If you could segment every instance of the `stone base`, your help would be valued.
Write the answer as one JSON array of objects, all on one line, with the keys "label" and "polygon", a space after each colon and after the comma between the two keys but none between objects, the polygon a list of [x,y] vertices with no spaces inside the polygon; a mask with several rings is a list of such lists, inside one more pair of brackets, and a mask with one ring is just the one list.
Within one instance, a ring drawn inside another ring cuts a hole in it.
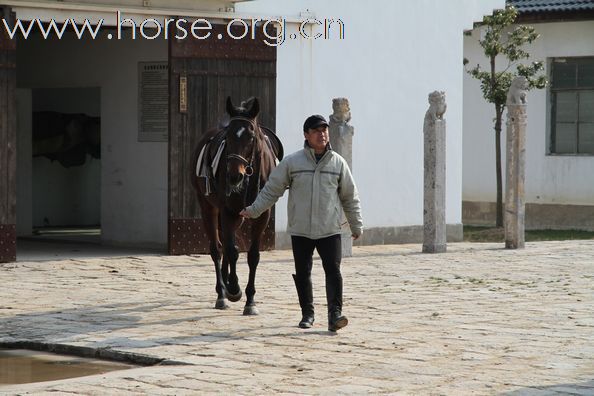
[{"label": "stone base", "polygon": [[[566,230],[571,229],[589,231],[594,231],[594,206],[586,205],[568,205],[527,203],[525,210],[525,229],[535,230],[536,229],[549,229]],[[494,226],[496,215],[496,204],[492,202],[463,201],[462,210],[463,225],[488,226]]]},{"label": "stone base", "polygon": [[523,241],[506,240],[505,243],[505,248],[508,249],[521,249],[525,248],[525,242]]},{"label": "stone base", "polygon": [[425,253],[445,253],[447,250],[447,245],[443,245],[439,244],[441,245],[423,245],[422,252]]},{"label": "stone base", "polygon": [[[376,227],[365,229],[362,237],[352,243],[355,246],[380,245],[387,244],[423,243],[423,225],[415,226],[391,227]],[[452,242],[459,242],[463,240],[463,228],[462,224],[446,224],[447,241]],[[275,232],[276,237],[275,250],[291,249],[291,242],[290,237],[286,232],[280,231]]]},{"label": "stone base", "polygon": [[352,236],[350,232],[347,233],[343,233],[342,232],[341,237],[342,257],[352,257],[352,249],[353,243]]}]

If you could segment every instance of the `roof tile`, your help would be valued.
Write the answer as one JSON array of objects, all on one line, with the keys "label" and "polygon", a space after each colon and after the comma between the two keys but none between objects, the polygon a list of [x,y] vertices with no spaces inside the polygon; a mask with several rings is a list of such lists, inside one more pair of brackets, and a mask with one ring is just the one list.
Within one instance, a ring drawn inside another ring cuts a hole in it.
[{"label": "roof tile", "polygon": [[594,10],[594,0],[507,0],[507,3],[516,7],[521,14],[530,13],[555,12],[566,12],[588,10]]}]

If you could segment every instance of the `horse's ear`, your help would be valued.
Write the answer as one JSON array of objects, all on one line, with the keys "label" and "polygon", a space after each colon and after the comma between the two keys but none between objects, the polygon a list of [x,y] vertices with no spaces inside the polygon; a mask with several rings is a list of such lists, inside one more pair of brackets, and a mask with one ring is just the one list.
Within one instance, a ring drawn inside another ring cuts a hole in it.
[{"label": "horse's ear", "polygon": [[230,96],[228,96],[226,102],[226,109],[229,116],[233,117],[237,116],[237,112],[234,105],[233,104]]},{"label": "horse's ear", "polygon": [[254,119],[257,117],[260,111],[259,100],[256,98],[254,98],[252,102],[252,104],[248,112],[248,117]]}]

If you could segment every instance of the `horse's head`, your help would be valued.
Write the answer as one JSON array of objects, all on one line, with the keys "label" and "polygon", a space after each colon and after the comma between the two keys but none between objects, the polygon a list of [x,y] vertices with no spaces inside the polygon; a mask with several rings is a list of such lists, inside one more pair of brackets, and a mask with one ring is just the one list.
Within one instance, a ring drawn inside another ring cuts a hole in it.
[{"label": "horse's head", "polygon": [[261,131],[258,125],[257,118],[260,110],[259,103],[257,98],[251,98],[243,102],[237,107],[233,105],[230,97],[227,98],[226,108],[230,118],[228,126],[226,128],[226,153],[227,195],[234,192],[237,193],[241,191],[247,178],[254,174],[255,159],[257,154],[258,142],[260,138]]}]

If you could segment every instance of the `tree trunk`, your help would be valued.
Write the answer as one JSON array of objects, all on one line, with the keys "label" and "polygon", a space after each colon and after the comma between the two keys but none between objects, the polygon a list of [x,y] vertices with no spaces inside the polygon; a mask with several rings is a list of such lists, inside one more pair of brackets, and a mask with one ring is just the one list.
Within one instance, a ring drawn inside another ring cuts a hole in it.
[{"label": "tree trunk", "polygon": [[[504,105],[495,103],[496,118],[495,119],[495,133],[496,155],[496,181],[497,185],[496,208],[496,227],[503,227],[503,211],[502,192],[503,188],[502,184],[501,143],[502,116]],[[491,88],[494,93],[497,87],[496,70],[496,66],[495,61],[497,54],[492,54],[490,57]]]},{"label": "tree trunk", "polygon": [[503,209],[502,192],[503,188],[502,177],[501,145],[502,118],[503,108],[504,107],[496,105],[495,134],[496,156],[496,181],[497,185],[496,208],[496,227],[503,227]]}]

